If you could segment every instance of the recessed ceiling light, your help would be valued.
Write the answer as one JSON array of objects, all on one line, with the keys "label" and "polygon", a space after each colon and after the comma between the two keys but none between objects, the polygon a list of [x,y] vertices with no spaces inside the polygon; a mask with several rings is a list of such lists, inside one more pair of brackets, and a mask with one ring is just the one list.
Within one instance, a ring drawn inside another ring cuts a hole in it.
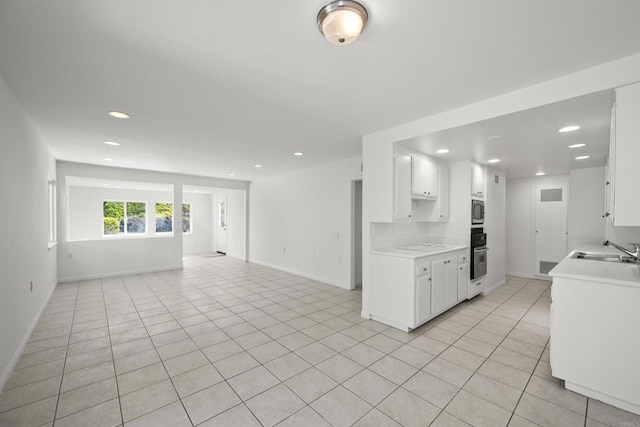
[{"label": "recessed ceiling light", "polygon": [[541,171],[536,173],[537,176],[541,176],[546,175],[546,173]]},{"label": "recessed ceiling light", "polygon": [[264,166],[260,164],[255,164],[254,167],[257,168],[261,168]]},{"label": "recessed ceiling light", "polygon": [[107,113],[114,118],[125,119],[129,119],[130,117],[129,115],[123,112],[117,111],[111,111]]},{"label": "recessed ceiling light", "polygon": [[195,193],[199,193],[199,190],[195,190]]},{"label": "recessed ceiling light", "polygon": [[110,186],[111,185],[106,183],[104,184],[102,185],[106,187]]},{"label": "recessed ceiling light", "polygon": [[585,155],[581,156],[578,156],[574,158],[577,160],[582,160],[587,159],[591,156]]},{"label": "recessed ceiling light", "polygon": [[294,152],[293,154],[296,156],[302,156],[305,154],[302,152]]},{"label": "recessed ceiling light", "polygon": [[491,159],[486,162],[490,163],[496,163],[500,162],[500,159]]},{"label": "recessed ceiling light", "polygon": [[580,129],[580,126],[576,125],[570,125],[568,126],[563,127],[559,129],[558,128],[558,132],[562,133],[575,131],[576,130]]},{"label": "recessed ceiling light", "polygon": [[105,157],[104,160],[107,161],[114,161],[114,160],[113,158]]},{"label": "recessed ceiling light", "polygon": [[579,144],[573,144],[568,146],[568,148],[578,148],[583,147],[587,144],[581,143],[577,143]]},{"label": "recessed ceiling light", "polygon": [[449,153],[449,150],[447,149],[440,149],[435,152],[439,154],[444,154]]},{"label": "recessed ceiling light", "polygon": [[234,176],[236,174],[234,173],[229,173],[226,175],[230,176]]},{"label": "recessed ceiling light", "polygon": [[104,141],[104,144],[112,146],[119,146],[120,144],[120,143],[113,141]]}]

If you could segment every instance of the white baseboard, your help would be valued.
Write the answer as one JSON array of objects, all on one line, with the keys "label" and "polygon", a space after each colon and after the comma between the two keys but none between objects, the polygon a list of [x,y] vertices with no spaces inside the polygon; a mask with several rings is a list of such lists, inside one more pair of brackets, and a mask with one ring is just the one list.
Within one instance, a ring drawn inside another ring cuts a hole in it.
[{"label": "white baseboard", "polygon": [[150,273],[173,270],[180,270],[184,268],[182,264],[174,266],[157,268],[139,269],[113,272],[96,274],[84,275],[79,276],[63,277],[58,278],[59,283],[79,281],[121,276],[126,276],[130,275]]},{"label": "white baseboard", "polygon": [[6,368],[0,377],[0,392],[1,392],[19,360],[29,339],[48,303],[57,285],[53,285],[48,296],[34,318],[26,333]]},{"label": "white baseboard", "polygon": [[274,269],[306,278],[348,290],[352,290],[350,284],[347,284],[312,275],[306,273],[291,269],[285,268],[280,266],[265,262],[252,259],[249,259],[249,262]]},{"label": "white baseboard", "polygon": [[491,286],[490,288],[483,290],[482,294],[484,295],[488,295],[489,294],[498,288],[502,286],[506,283],[506,280],[504,279]]},{"label": "white baseboard", "polygon": [[528,278],[530,279],[534,277],[531,273],[530,273],[529,273],[508,271],[504,273],[507,274],[505,275],[517,277]]}]

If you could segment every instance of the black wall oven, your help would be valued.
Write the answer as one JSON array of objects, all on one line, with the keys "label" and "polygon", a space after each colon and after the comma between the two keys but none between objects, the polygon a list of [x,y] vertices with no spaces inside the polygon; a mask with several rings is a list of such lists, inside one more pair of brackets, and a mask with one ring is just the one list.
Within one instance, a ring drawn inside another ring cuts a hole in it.
[{"label": "black wall oven", "polygon": [[484,201],[478,200],[472,200],[471,217],[471,221],[472,225],[480,225],[484,224],[485,210]]},{"label": "black wall oven", "polygon": [[470,280],[476,280],[486,275],[487,271],[487,251],[488,251],[486,239],[487,237],[482,228],[471,228],[471,240],[470,245],[471,251]]}]

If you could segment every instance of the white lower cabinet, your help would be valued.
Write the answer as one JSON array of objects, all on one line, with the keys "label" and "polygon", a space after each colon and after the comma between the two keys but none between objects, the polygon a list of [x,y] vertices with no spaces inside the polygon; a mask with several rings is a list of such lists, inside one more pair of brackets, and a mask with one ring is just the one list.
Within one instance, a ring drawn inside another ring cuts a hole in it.
[{"label": "white lower cabinet", "polygon": [[371,319],[378,321],[405,331],[415,328],[454,306],[468,297],[468,277],[467,248],[442,254],[428,255],[417,258],[375,252],[371,254],[370,303]]}]

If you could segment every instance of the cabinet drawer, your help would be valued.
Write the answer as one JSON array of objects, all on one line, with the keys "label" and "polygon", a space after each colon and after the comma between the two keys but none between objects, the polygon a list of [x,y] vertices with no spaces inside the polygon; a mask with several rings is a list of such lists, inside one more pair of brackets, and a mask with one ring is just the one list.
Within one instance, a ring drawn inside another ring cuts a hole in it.
[{"label": "cabinet drawer", "polygon": [[481,293],[483,290],[483,283],[482,279],[477,281],[473,281],[469,282],[469,297],[471,297]]},{"label": "cabinet drawer", "polygon": [[431,261],[427,259],[428,260],[420,261],[421,260],[416,261],[415,268],[415,275],[418,276],[430,275],[431,273]]},{"label": "cabinet drawer", "polygon": [[458,263],[458,265],[460,265],[468,263],[469,255],[467,254],[463,255],[458,255],[457,259]]}]

